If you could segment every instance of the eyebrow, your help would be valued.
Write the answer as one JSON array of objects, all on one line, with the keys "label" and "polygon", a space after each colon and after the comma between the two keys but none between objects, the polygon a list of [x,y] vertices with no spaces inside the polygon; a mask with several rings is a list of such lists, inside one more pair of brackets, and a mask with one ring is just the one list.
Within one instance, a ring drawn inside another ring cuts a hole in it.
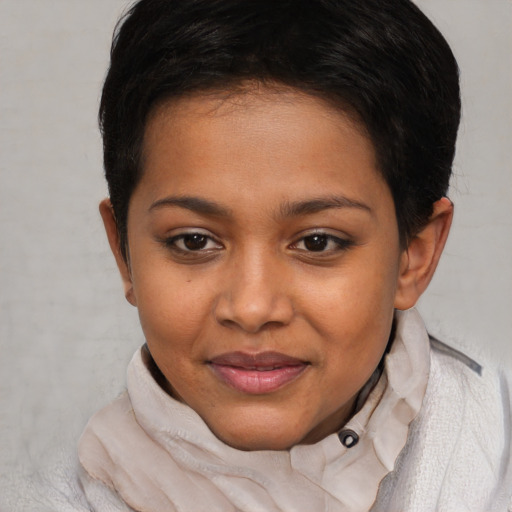
[{"label": "eyebrow", "polygon": [[190,210],[200,214],[213,216],[226,217],[230,215],[230,210],[223,207],[216,203],[199,197],[187,196],[170,196],[158,200],[151,204],[148,211],[151,211],[166,207],[178,207]]},{"label": "eyebrow", "polygon": [[290,217],[314,214],[327,209],[350,208],[355,208],[372,213],[371,208],[362,202],[350,199],[344,196],[332,196],[326,197],[316,198],[304,201],[290,202],[285,203],[281,206],[280,213],[282,217]]},{"label": "eyebrow", "polygon": [[[344,196],[331,196],[293,202],[286,202],[280,206],[280,216],[284,218],[301,216],[314,214],[328,209],[351,208],[358,209],[372,213],[371,208],[363,203],[348,198]],[[231,211],[215,202],[207,200],[203,198],[192,196],[169,196],[158,200],[151,204],[148,211],[156,210],[167,207],[180,207],[204,215],[223,217],[230,217]]]}]

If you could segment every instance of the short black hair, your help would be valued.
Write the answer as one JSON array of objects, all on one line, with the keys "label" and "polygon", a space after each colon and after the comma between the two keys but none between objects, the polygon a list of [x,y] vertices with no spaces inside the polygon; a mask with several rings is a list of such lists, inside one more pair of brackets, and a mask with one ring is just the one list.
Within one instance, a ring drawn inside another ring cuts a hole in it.
[{"label": "short black hair", "polygon": [[195,93],[236,88],[248,80],[282,84],[324,99],[343,110],[355,113],[373,142],[378,166],[392,193],[401,241],[403,245],[429,220],[435,202],[447,193],[454,155],[460,112],[459,74],[456,61],[446,40],[424,14],[410,0],[140,0],[132,6],[116,27],[111,50],[111,63],[103,88],[99,117],[103,137],[105,173],[120,237],[121,249],[126,258],[127,239],[126,226],[130,198],[143,172],[141,158],[144,133],[149,114],[165,100]]}]

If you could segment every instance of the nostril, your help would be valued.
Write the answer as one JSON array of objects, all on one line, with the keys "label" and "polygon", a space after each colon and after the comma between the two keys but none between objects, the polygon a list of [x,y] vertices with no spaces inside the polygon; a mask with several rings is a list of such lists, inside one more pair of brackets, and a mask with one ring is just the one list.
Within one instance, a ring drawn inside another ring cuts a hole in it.
[{"label": "nostril", "polygon": [[274,297],[270,300],[254,300],[245,302],[238,298],[232,296],[220,298],[215,307],[214,315],[217,322],[225,327],[241,329],[249,333],[254,333],[264,330],[269,330],[278,328],[288,324],[293,316],[293,310],[290,300],[284,296]]}]

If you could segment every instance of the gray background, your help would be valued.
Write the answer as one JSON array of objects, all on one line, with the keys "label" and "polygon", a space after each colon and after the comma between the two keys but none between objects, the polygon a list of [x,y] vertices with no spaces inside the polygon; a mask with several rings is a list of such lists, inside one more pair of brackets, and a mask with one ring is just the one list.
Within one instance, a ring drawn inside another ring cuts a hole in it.
[{"label": "gray background", "polygon": [[[107,194],[102,175],[101,144],[96,124],[96,114],[102,79],[106,70],[112,27],[128,2],[117,0],[0,0],[0,500],[6,501],[6,510],[23,509],[22,501],[13,500],[12,495],[25,496],[29,480],[52,473],[56,460],[72,450],[88,416],[123,390],[125,367],[136,347],[143,341],[135,310],[124,301],[122,290],[97,211],[97,202]],[[442,262],[430,289],[418,305],[431,332],[477,359],[492,357],[507,365],[512,365],[512,174],[510,170],[512,134],[512,3],[508,0],[420,0],[419,4],[451,42],[462,71],[464,113],[450,198],[456,203],[455,223]]]}]

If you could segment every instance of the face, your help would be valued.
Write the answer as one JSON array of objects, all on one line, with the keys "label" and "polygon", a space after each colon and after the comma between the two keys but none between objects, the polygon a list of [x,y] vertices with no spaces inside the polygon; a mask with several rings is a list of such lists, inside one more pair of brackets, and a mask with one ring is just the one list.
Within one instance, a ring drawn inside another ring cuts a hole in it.
[{"label": "face", "polygon": [[198,95],[162,105],[149,120],[145,136],[143,176],[131,199],[128,217],[129,264],[124,270],[128,298],[137,308],[150,351],[174,395],[194,409],[222,441],[241,449],[286,449],[296,444],[315,442],[340,428],[352,412],[356,396],[378,364],[388,343],[403,260],[392,198],[388,186],[377,171],[373,146],[356,122],[317,99],[292,90],[273,91],[262,89],[226,98]]}]

